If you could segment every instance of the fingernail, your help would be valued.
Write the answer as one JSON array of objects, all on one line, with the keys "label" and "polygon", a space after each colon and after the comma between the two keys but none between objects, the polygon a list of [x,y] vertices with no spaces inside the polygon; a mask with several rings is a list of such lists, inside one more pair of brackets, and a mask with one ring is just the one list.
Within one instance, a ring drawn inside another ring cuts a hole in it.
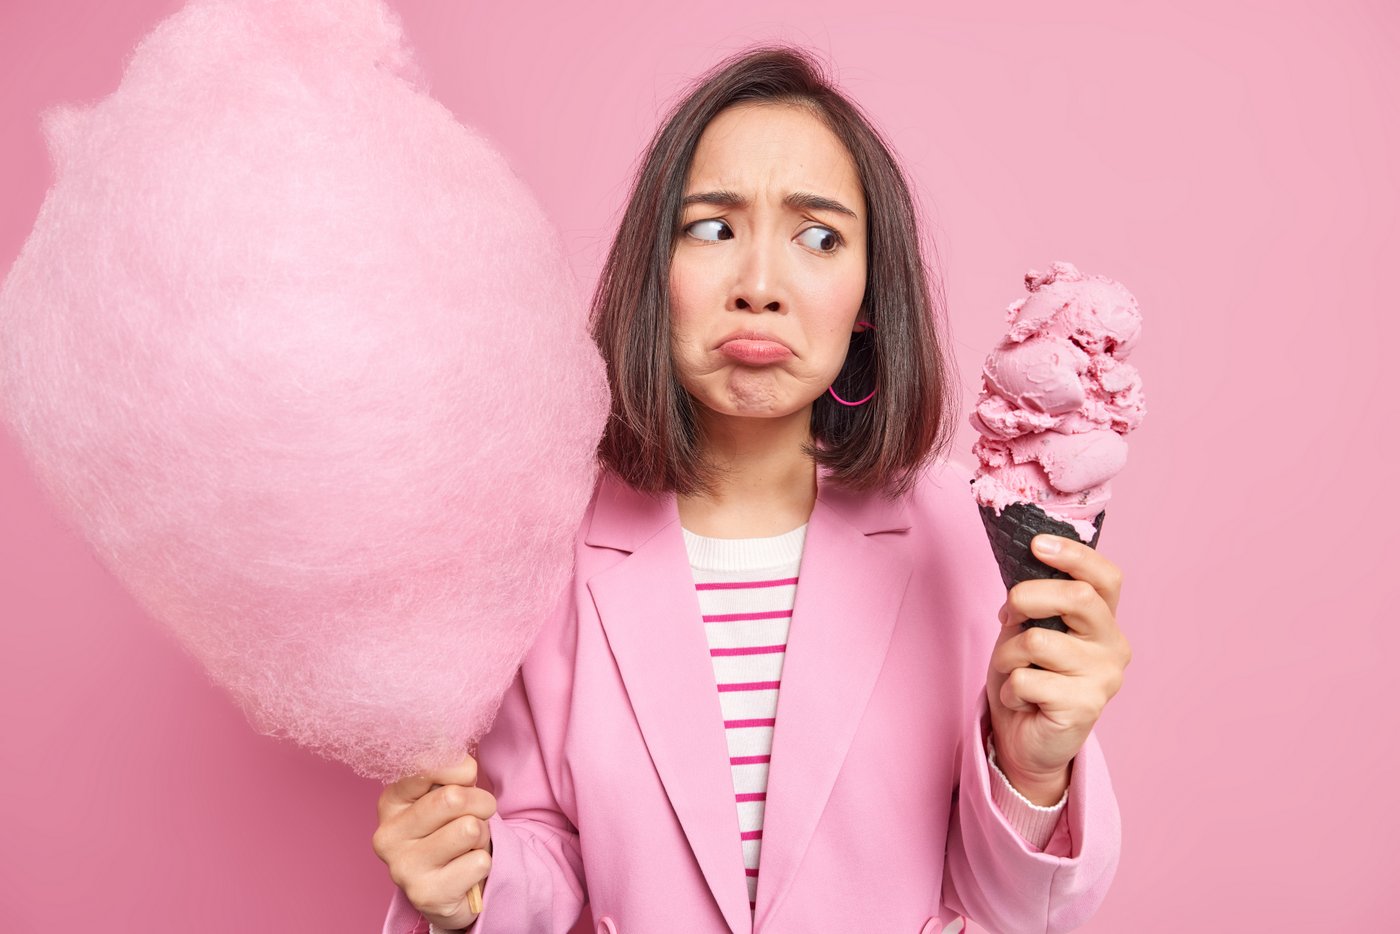
[{"label": "fingernail", "polygon": [[1042,554],[1049,555],[1053,555],[1059,553],[1061,549],[1061,545],[1060,540],[1053,536],[1041,535],[1035,537],[1032,543],[1035,550]]}]

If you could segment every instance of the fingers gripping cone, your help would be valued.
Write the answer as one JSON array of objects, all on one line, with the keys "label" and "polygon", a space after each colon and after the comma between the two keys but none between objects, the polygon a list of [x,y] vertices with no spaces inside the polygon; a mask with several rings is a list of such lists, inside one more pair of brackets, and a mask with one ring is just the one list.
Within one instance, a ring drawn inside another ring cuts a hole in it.
[{"label": "fingers gripping cone", "polygon": [[[1072,525],[1047,515],[1039,506],[1029,503],[1011,503],[998,514],[992,506],[980,505],[979,512],[1004,583],[1008,591],[1022,581],[1038,579],[1072,579],[1069,575],[1040,561],[1031,551],[1030,542],[1037,534],[1049,534],[1082,541]],[[1022,628],[1041,627],[1067,632],[1069,626],[1057,615],[1042,619],[1026,620]],[[1105,514],[1101,510],[1093,520],[1094,534],[1086,544],[1096,548]]]}]

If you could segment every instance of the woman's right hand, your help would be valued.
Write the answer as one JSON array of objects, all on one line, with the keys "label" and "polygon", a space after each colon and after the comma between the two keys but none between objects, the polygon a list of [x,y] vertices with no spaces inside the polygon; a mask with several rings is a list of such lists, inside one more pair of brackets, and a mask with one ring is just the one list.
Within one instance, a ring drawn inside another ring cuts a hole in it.
[{"label": "woman's right hand", "polygon": [[476,786],[477,762],[470,754],[460,765],[447,769],[408,777],[386,786],[378,801],[379,825],[373,836],[373,849],[388,868],[392,880],[432,925],[449,931],[470,926],[478,916],[468,905],[467,893],[476,883],[484,882],[491,869],[491,840],[487,819],[496,812],[495,796]]}]

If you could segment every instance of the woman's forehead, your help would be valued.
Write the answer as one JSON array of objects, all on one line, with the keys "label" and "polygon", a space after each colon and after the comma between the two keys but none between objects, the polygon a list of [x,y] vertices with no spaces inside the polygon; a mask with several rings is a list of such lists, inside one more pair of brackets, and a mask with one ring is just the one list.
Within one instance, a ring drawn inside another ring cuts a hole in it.
[{"label": "woman's forehead", "polygon": [[[838,137],[806,108],[768,104],[734,106],[718,114],[703,131],[688,173],[685,195],[690,196],[711,192],[726,192],[733,207],[745,207],[756,199],[794,208],[791,196],[796,192],[845,204],[859,214],[864,206],[860,182],[853,159]],[[707,203],[721,203],[706,197]]]}]

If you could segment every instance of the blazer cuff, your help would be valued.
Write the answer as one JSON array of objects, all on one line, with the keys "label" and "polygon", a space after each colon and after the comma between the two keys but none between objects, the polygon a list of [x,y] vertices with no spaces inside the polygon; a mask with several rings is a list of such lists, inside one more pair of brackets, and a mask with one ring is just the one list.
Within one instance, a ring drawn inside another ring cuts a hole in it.
[{"label": "blazer cuff", "polygon": [[1067,802],[1052,835],[1042,851],[1021,836],[993,799],[994,780],[985,747],[992,727],[985,691],[980,691],[973,711],[968,709],[960,742],[960,776],[946,852],[944,896],[948,906],[988,929],[1044,934],[1060,934],[1077,929],[1091,918],[1105,897],[1117,866],[1122,841],[1118,809],[1103,753],[1092,730],[1073,760]]},{"label": "blazer cuff", "polygon": [[567,931],[575,925],[587,898],[578,881],[582,877],[581,852],[555,827],[540,825],[530,819],[514,818],[508,822],[497,812],[488,819],[492,847],[491,870],[483,889],[482,910],[466,934],[516,934],[528,931]]},{"label": "blazer cuff", "polygon": [[995,762],[995,749],[989,733],[986,742],[986,754],[989,767],[994,776],[991,780],[991,795],[993,801],[1012,827],[1025,841],[1042,852],[1051,838],[1063,814],[1069,795],[1068,785],[1057,804],[1049,806],[1039,806],[1029,801],[1011,784]]},{"label": "blazer cuff", "polygon": [[998,782],[988,761],[987,748],[992,731],[990,711],[984,694],[978,700],[976,713],[965,722],[961,787],[967,798],[962,804],[973,809],[992,837],[1011,842],[1010,852],[1017,852],[1046,868],[1066,865],[1087,854],[1096,871],[1099,859],[1116,861],[1121,832],[1116,801],[1102,751],[1092,730],[1072,762],[1070,781],[1063,810],[1048,841],[1039,850],[1022,837],[995,801],[994,788]]}]

